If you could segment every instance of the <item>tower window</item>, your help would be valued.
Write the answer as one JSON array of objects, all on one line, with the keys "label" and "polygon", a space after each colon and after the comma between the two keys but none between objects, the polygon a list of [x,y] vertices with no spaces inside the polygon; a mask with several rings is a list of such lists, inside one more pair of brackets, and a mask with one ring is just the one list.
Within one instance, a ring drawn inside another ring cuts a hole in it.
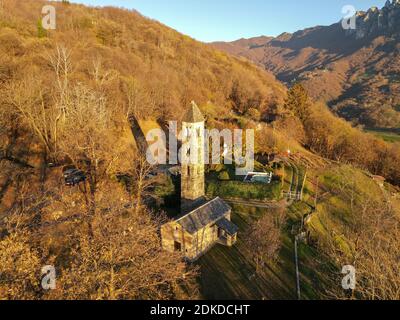
[{"label": "tower window", "polygon": [[191,134],[191,129],[188,127],[186,127],[185,131],[184,129],[185,133],[185,138],[190,138]]},{"label": "tower window", "polygon": [[181,243],[175,241],[174,244],[174,248],[175,252],[181,252],[182,248]]}]

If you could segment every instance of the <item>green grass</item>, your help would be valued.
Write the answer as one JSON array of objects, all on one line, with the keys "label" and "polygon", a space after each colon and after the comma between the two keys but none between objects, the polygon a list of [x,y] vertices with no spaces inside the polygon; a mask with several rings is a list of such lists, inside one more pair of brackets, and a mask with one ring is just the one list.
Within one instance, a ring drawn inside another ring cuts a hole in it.
[{"label": "green grass", "polygon": [[[265,271],[262,276],[255,275],[255,267],[250,255],[250,250],[242,240],[243,235],[253,221],[267,214],[271,214],[270,209],[256,208],[237,205],[233,206],[232,221],[240,227],[238,242],[233,248],[229,248],[217,245],[197,262],[201,269],[200,285],[202,297],[206,299],[268,299],[279,299],[288,300],[297,299],[294,254],[294,235],[300,231],[302,217],[313,211],[315,187],[311,182],[315,180],[315,172],[309,171],[305,191],[304,202],[295,202],[287,208],[288,222],[282,233],[282,247],[277,261],[268,261]],[[324,287],[328,286],[333,265],[332,261],[313,245],[305,243],[299,243],[298,250],[301,293],[301,298],[305,300],[315,300],[324,298]],[[328,197],[321,198],[316,212],[310,226],[320,239],[324,238],[329,230],[336,229],[341,225],[346,224],[347,214],[347,209],[344,202],[333,194]],[[357,193],[365,189],[377,194],[376,185],[360,171],[344,166],[340,171],[328,170],[319,174],[320,188],[324,190],[329,190],[337,188],[344,177],[350,177],[355,180],[359,189]],[[284,185],[288,189],[292,176],[292,169],[287,167]],[[361,187],[357,182],[363,182]],[[320,195],[324,192],[319,190]]]},{"label": "green grass", "polygon": [[344,252],[350,254],[350,248],[352,245],[348,239],[342,234],[353,222],[353,218],[358,214],[357,210],[352,209],[351,203],[353,203],[353,208],[357,208],[368,200],[375,201],[382,201],[383,193],[379,186],[367,175],[362,171],[347,165],[343,165],[334,169],[328,169],[319,176],[320,186],[329,191],[329,196],[319,200],[315,211],[309,223],[308,228],[313,238],[318,239],[320,243],[324,243],[329,239],[333,239],[338,247]]},{"label": "green grass", "polygon": [[275,181],[270,184],[256,183],[248,183],[237,181],[218,181],[212,180],[207,182],[207,196],[212,197],[219,196],[225,198],[239,198],[249,200],[279,200],[281,196],[281,184],[279,181]]},{"label": "green grass", "polygon": [[[270,209],[253,208],[237,205],[233,206],[233,222],[238,225],[240,229],[237,243],[232,249],[217,245],[197,262],[201,271],[200,284],[202,297],[206,299],[274,299],[281,299],[286,300],[297,299],[294,256],[294,235],[300,231],[302,217],[312,212],[316,187],[310,182],[316,180],[315,172],[309,169],[305,191],[304,202],[295,202],[287,208],[288,222],[282,233],[282,247],[277,261],[268,261],[263,276],[254,275],[255,267],[250,255],[250,250],[242,240],[243,235],[253,221],[267,214],[271,214]],[[342,166],[337,168],[330,168],[322,172],[318,172],[319,180],[319,195],[325,194],[328,189],[331,193],[319,198],[317,209],[313,216],[309,228],[315,239],[322,241],[334,230],[336,234],[341,235],[343,226],[348,225],[349,213],[349,203],[346,199],[342,199],[335,191],[342,186],[344,180],[354,182],[355,186],[354,201],[363,201],[362,195],[366,193],[370,199],[381,196],[381,192],[378,186],[363,172],[348,166]],[[311,244],[299,243],[298,248],[301,294],[301,298],[305,300],[324,298],[324,287],[331,286],[332,274],[333,270],[337,271],[334,263],[324,254],[322,250]],[[292,170],[288,167],[284,184],[287,188],[290,183]],[[337,239],[342,249],[346,250],[347,240],[337,235]]]},{"label": "green grass", "polygon": [[[219,164],[217,165],[211,165],[210,168],[209,172],[207,174],[207,178],[210,180],[218,180],[219,178],[219,174],[222,172],[226,172],[229,174],[230,180],[238,181],[242,181],[244,180],[244,176],[242,176],[236,175],[236,169],[235,165],[225,164]],[[254,170],[257,172],[269,172],[273,171],[271,168],[267,167],[256,161],[255,160],[254,166]]]},{"label": "green grass", "polygon": [[377,129],[373,130],[371,129],[366,131],[375,135],[375,136],[384,140],[384,141],[393,143],[396,142],[400,142],[400,133],[398,132],[392,131],[394,132],[383,130],[379,130]]},{"label": "green grass", "polygon": [[[208,299],[234,299],[249,300],[253,299],[258,300],[265,299],[269,300],[274,299],[295,299],[295,289],[294,266],[292,254],[292,241],[284,235],[284,244],[281,250],[279,260],[276,262],[270,261],[267,268],[264,276],[255,275],[255,268],[249,255],[250,249],[243,243],[242,238],[243,233],[254,219],[258,219],[262,214],[268,214],[267,209],[255,209],[251,208],[248,213],[242,211],[250,208],[237,206],[239,207],[235,207],[232,219],[234,223],[238,225],[240,229],[238,238],[238,242],[234,247],[230,248],[219,245],[216,246],[197,262],[200,267],[201,273],[200,285],[203,298]],[[282,269],[288,270],[282,273]]]},{"label": "green grass", "polygon": [[292,180],[293,174],[294,174],[293,171],[292,167],[285,165],[284,169],[285,173],[285,175],[283,183],[283,190],[287,192],[290,192],[290,188]]},{"label": "green grass", "polygon": [[[269,209],[254,208],[237,205],[233,207],[233,212],[232,221],[239,226],[240,230],[237,243],[233,248],[229,248],[217,245],[197,262],[201,269],[200,286],[203,299],[211,299],[272,300],[292,300],[297,299],[296,288],[293,235],[291,233],[292,225],[298,222],[298,217],[302,214],[298,211],[305,211],[307,207],[301,204],[294,208],[289,208],[288,212],[290,218],[287,226],[282,234],[282,246],[277,261],[268,261],[265,271],[262,276],[255,275],[255,267],[250,257],[250,250],[242,240],[243,234],[247,229],[252,221],[258,219],[265,214],[271,214]],[[299,246],[302,299],[318,299],[323,276],[316,272],[316,264],[321,261],[317,251],[304,243]]]}]

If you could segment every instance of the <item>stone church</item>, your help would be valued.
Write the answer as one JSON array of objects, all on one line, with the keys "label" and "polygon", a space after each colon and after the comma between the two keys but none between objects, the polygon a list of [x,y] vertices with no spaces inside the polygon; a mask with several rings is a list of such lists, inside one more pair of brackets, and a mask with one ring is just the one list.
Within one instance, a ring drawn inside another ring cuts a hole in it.
[{"label": "stone church", "polygon": [[205,153],[204,149],[205,129],[205,119],[196,104],[193,101],[182,121],[182,128],[184,136],[197,135],[194,137],[197,145],[195,149],[191,148],[186,152],[198,152],[197,161],[193,162],[189,162],[183,161],[181,167],[181,215],[174,220],[162,226],[161,230],[162,244],[164,250],[171,252],[182,252],[185,257],[190,261],[195,261],[210,249],[217,243],[228,246],[233,246],[237,240],[238,227],[231,222],[231,208],[226,202],[218,197],[208,202],[205,197]]}]

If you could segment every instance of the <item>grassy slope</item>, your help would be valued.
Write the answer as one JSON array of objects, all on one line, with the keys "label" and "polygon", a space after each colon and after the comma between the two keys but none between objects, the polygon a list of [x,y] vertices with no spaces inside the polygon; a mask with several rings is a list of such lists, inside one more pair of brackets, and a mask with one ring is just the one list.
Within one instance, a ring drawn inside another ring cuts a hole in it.
[{"label": "grassy slope", "polygon": [[[242,236],[253,220],[258,219],[263,215],[271,213],[269,209],[260,209],[234,205],[232,221],[239,226],[240,230],[237,246],[230,248],[217,246],[199,260],[199,264],[201,268],[201,290],[204,298],[215,299],[282,299],[289,300],[297,298],[294,253],[294,235],[298,232],[303,216],[310,212],[310,206],[313,201],[312,196],[312,187],[307,184],[305,190],[305,202],[292,204],[287,210],[288,222],[282,233],[282,246],[277,262],[269,261],[264,277],[254,276],[255,268],[249,256],[249,248],[242,242]],[[317,299],[321,297],[322,286],[324,282],[324,276],[320,269],[327,261],[325,257],[321,256],[315,248],[306,244],[300,244],[298,248],[302,299]],[[288,190],[293,173],[292,168],[287,166],[284,186]]]},{"label": "grassy slope", "polygon": [[[257,219],[264,214],[270,214],[267,209],[257,210],[246,207],[235,206],[233,212],[233,222],[239,226],[240,230],[237,244],[233,248],[229,248],[217,245],[198,261],[202,275],[200,281],[202,296],[207,299],[245,299],[290,300],[297,299],[294,253],[294,236],[291,231],[299,225],[300,217],[308,209],[300,204],[291,206],[288,210],[289,221],[282,235],[282,247],[277,261],[268,261],[265,273],[262,277],[253,275],[255,268],[249,256],[249,249],[243,242],[241,237],[253,219]],[[305,300],[312,300],[321,298],[322,285],[324,281],[324,276],[320,268],[327,262],[326,258],[322,257],[315,248],[306,244],[300,244],[298,249],[299,259],[299,267],[301,283],[301,297]]]},{"label": "grassy slope", "polygon": [[253,210],[235,205],[233,213],[232,221],[240,227],[240,232],[237,245],[232,248],[227,248],[219,245],[215,247],[199,261],[202,275],[201,280],[201,287],[204,298],[213,299],[294,299],[295,287],[294,268],[292,250],[292,242],[286,233],[283,237],[284,244],[280,254],[278,262],[269,262],[267,271],[265,277],[254,276],[254,267],[248,254],[249,250],[243,242],[241,236],[245,231],[253,219],[257,219],[264,214],[268,214],[268,210]]},{"label": "grassy slope", "polygon": [[281,196],[281,184],[279,181],[275,181],[270,184],[254,183],[250,183],[235,181],[208,181],[207,186],[207,196],[212,197],[219,196],[223,198],[237,198],[249,200],[279,200]]},{"label": "grassy slope", "polygon": [[384,141],[389,142],[400,142],[400,135],[399,131],[395,131],[391,132],[392,131],[382,130],[377,129],[375,130],[368,130],[366,131],[375,135],[375,136],[383,139]]},{"label": "grassy slope", "polygon": [[355,201],[363,201],[364,197],[367,197],[371,199],[381,199],[383,195],[382,191],[376,183],[363,172],[348,166],[343,166],[324,171],[320,178],[321,185],[331,192],[329,196],[319,200],[316,213],[314,214],[310,224],[311,229],[323,237],[328,232],[332,232],[334,229],[339,235],[341,225],[346,223],[347,218],[351,214],[349,202],[341,196],[335,195],[334,190],[346,182],[350,183],[354,183],[355,189]]},{"label": "grassy slope", "polygon": [[[247,100],[256,95],[262,96],[260,108],[267,109],[270,104],[282,103],[286,88],[271,75],[247,61],[229,56],[153,20],[144,17],[137,12],[108,7],[104,8],[95,8],[74,4],[66,5],[54,2],[57,12],[57,29],[46,33],[45,37],[38,38],[38,22],[44,2],[32,0],[19,1],[4,0],[4,10],[0,10],[0,67],[3,63],[5,70],[10,67],[10,76],[17,78],[33,72],[23,68],[34,67],[36,76],[50,79],[48,57],[54,52],[56,45],[64,46],[71,51],[72,73],[71,77],[73,81],[89,84],[94,80],[90,78],[94,63],[100,62],[100,75],[105,77],[107,85],[113,86],[113,102],[120,110],[125,98],[121,82],[134,81],[138,103],[143,107],[139,116],[155,119],[164,117],[169,120],[179,120],[190,101],[195,100],[201,107],[209,103],[218,106],[219,114],[229,114],[232,105],[229,98],[234,80],[239,82],[239,90]],[[0,80],[5,81],[10,79],[4,78],[0,69]],[[120,83],[113,83],[117,78]]]},{"label": "grassy slope", "polygon": [[[201,268],[202,276],[200,281],[203,298],[218,299],[296,299],[296,285],[294,255],[294,235],[300,231],[302,218],[313,212],[316,194],[318,189],[318,205],[317,210],[312,217],[309,226],[315,240],[323,240],[329,233],[333,231],[339,234],[341,229],[346,223],[346,216],[349,211],[349,203],[335,196],[332,191],[338,183],[352,179],[356,182],[358,192],[374,197],[378,197],[382,195],[380,188],[362,171],[349,166],[340,166],[336,164],[331,164],[324,167],[319,166],[319,159],[306,158],[310,165],[317,159],[316,167],[308,169],[307,180],[305,185],[303,202],[295,202],[287,208],[288,223],[282,234],[283,245],[277,262],[269,261],[264,277],[254,276],[255,268],[249,256],[249,250],[242,240],[242,235],[253,220],[270,213],[268,209],[259,209],[240,206],[233,206],[233,220],[240,228],[238,244],[231,249],[217,245],[198,262]],[[324,286],[329,283],[327,270],[331,270],[332,262],[311,243],[300,243],[298,247],[301,295],[301,299],[320,299],[324,297]],[[290,168],[286,170],[285,187],[288,188],[292,175]],[[319,176],[319,186],[317,190],[316,181]]]}]

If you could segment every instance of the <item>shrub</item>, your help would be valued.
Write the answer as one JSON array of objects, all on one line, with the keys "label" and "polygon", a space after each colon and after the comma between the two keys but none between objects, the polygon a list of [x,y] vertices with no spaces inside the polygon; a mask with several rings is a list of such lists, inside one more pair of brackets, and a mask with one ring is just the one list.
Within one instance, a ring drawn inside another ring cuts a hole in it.
[{"label": "shrub", "polygon": [[259,122],[261,118],[261,114],[258,110],[254,108],[250,108],[247,112],[246,115],[253,120]]},{"label": "shrub", "polygon": [[219,173],[218,178],[218,179],[222,181],[226,181],[230,180],[230,176],[228,172],[227,171],[223,171]]},{"label": "shrub", "polygon": [[155,188],[155,194],[160,197],[167,197],[175,194],[175,187],[171,178],[167,175],[162,175],[164,176],[159,177],[158,185]]},{"label": "shrub", "polygon": [[43,38],[47,36],[47,32],[44,28],[42,22],[42,21],[40,18],[37,23],[38,38]]}]

